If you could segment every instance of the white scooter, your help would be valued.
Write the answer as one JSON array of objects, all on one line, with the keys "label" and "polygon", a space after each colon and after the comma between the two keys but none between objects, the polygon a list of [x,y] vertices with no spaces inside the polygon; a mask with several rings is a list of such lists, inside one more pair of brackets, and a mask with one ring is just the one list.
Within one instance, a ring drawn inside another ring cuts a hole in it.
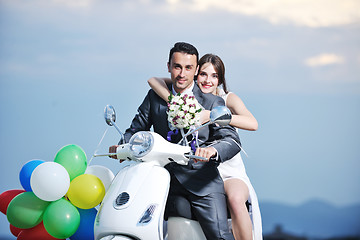
[{"label": "white scooter", "polygon": [[[155,132],[142,131],[133,135],[128,143],[122,144],[117,148],[117,154],[111,153],[93,155],[96,157],[103,156],[117,155],[117,159],[126,159],[133,162],[119,171],[106,193],[95,220],[94,230],[95,236],[95,240],[147,240],[186,240],[190,239],[197,240],[207,240],[198,222],[193,220],[180,217],[170,217],[166,223],[164,220],[164,212],[170,184],[170,177],[168,171],[163,167],[167,164],[173,161],[179,164],[186,165],[189,159],[194,157],[189,146],[184,146],[168,142]],[[216,123],[223,126],[229,124],[231,117],[231,112],[225,107],[217,107],[212,110],[209,122],[190,132],[188,135],[211,123]],[[115,127],[123,139],[123,135],[115,123],[116,116],[113,107],[108,105],[105,109],[105,119],[108,124]]]}]

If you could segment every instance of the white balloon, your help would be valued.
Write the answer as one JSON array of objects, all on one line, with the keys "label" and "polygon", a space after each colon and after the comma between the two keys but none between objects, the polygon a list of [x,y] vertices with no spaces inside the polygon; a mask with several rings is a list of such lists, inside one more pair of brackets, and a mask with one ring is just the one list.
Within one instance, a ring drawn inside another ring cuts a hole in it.
[{"label": "white balloon", "polygon": [[69,188],[70,184],[70,179],[69,175],[67,171],[63,166],[58,163],[54,162],[46,162],[37,166],[31,174],[30,183],[32,189],[34,194],[39,198],[45,201],[55,201],[61,198],[65,195]]},{"label": "white balloon", "polygon": [[110,185],[114,178],[114,175],[112,171],[106,167],[99,165],[90,165],[92,166],[88,166],[85,172],[85,174],[91,174],[96,176],[101,180],[104,185],[105,189],[105,193],[107,191]]}]

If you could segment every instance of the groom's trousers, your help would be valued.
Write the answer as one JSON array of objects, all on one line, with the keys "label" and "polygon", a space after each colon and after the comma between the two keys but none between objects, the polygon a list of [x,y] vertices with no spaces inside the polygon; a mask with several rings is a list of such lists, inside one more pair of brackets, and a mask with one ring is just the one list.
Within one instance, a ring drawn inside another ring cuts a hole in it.
[{"label": "groom's trousers", "polygon": [[168,199],[166,205],[165,218],[173,216],[178,216],[196,220],[199,222],[207,239],[212,240],[218,239],[233,240],[234,238],[229,229],[227,221],[227,211],[225,193],[212,193],[205,196],[198,196],[188,191],[179,183],[175,176],[172,176]]}]

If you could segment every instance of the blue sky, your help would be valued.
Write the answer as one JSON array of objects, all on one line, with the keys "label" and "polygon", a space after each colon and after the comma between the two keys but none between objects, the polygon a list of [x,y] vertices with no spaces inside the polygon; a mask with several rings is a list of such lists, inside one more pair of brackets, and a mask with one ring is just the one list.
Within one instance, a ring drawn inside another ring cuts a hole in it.
[{"label": "blue sky", "polygon": [[[64,145],[76,144],[84,148],[89,160],[96,149],[103,134],[107,128],[103,119],[103,108],[110,103],[116,108],[120,129],[127,128],[149,87],[145,81],[152,76],[168,76],[166,65],[169,50],[176,41],[186,41],[194,44],[202,55],[210,52],[221,56],[226,66],[226,76],[230,90],[239,95],[259,122],[259,130],[255,132],[239,131],[243,145],[249,157],[243,155],[248,174],[257,192],[260,201],[273,201],[297,205],[312,199],[324,200],[339,206],[360,203],[359,147],[360,126],[360,4],[357,0],[243,1],[229,0],[217,1],[195,0],[184,1],[172,0],[79,0],[75,1],[67,0],[0,0],[0,144],[1,158],[0,177],[1,183],[0,192],[22,188],[17,177],[23,164],[32,159],[52,161],[57,151]],[[99,147],[99,151],[105,151],[108,145],[116,143],[118,139],[115,129],[110,129]],[[116,172],[120,167],[115,161],[106,158],[93,160],[92,164],[103,164]],[[1,217],[1,232],[8,231],[6,217]]]}]

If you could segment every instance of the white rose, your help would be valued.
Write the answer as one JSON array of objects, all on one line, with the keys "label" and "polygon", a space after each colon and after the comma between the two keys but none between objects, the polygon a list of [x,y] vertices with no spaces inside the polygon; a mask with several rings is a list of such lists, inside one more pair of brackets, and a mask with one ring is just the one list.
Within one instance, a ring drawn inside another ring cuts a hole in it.
[{"label": "white rose", "polygon": [[177,101],[176,100],[177,104],[182,105],[184,104],[184,102],[182,98],[178,98],[180,99]]},{"label": "white rose", "polygon": [[178,102],[181,97],[177,95],[173,97],[172,100],[174,102]]},{"label": "white rose", "polygon": [[172,122],[172,119],[175,117],[173,115],[169,114],[168,117],[167,121],[168,120],[170,122]]},{"label": "white rose", "polygon": [[200,116],[201,116],[200,112],[196,112],[198,113],[195,113],[195,117],[194,118],[197,123],[200,121]]},{"label": "white rose", "polygon": [[184,112],[182,111],[178,111],[177,115],[181,118],[184,116]]},{"label": "white rose", "polygon": [[197,103],[196,99],[187,99],[187,104],[190,104],[188,105],[192,104],[196,104]]},{"label": "white rose", "polygon": [[183,105],[182,108],[183,111],[188,111],[189,110],[189,106],[187,105]]},{"label": "white rose", "polygon": [[173,104],[169,106],[169,110],[172,111],[174,111],[176,109],[176,105],[173,105]]}]

